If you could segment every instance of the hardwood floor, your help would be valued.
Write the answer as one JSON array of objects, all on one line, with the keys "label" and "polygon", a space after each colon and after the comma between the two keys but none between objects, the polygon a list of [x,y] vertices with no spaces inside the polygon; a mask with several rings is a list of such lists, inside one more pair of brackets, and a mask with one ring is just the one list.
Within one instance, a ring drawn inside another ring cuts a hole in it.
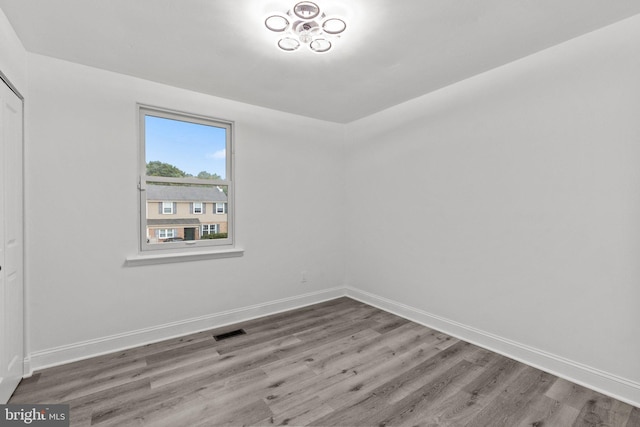
[{"label": "hardwood floor", "polygon": [[[640,426],[640,409],[499,355],[348,298],[341,298],[316,305],[258,319],[216,330],[208,331],[40,371],[21,383],[9,403],[69,403],[72,426],[215,426],[219,425],[410,426],[619,426],[623,427]],[[247,334],[215,342],[212,335],[226,332],[243,327]]]}]

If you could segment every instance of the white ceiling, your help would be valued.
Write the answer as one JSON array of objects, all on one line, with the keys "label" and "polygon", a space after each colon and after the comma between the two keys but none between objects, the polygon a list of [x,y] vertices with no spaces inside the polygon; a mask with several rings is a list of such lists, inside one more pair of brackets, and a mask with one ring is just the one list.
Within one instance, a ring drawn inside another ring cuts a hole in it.
[{"label": "white ceiling", "polygon": [[329,13],[345,16],[349,27],[334,50],[325,54],[315,54],[308,51],[282,52],[275,47],[273,34],[264,28],[264,19],[271,12],[286,12],[297,1],[271,0],[0,0],[1,7],[28,51],[50,56],[256,105],[330,121],[346,123],[475,75],[633,15],[640,13],[640,0],[317,0],[318,5]]}]

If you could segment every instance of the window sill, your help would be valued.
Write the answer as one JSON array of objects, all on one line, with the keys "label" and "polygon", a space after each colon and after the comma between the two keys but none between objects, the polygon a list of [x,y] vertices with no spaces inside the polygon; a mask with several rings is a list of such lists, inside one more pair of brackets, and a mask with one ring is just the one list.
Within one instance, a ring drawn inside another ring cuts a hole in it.
[{"label": "window sill", "polygon": [[213,251],[183,252],[164,253],[160,254],[156,253],[140,254],[127,257],[125,261],[125,266],[132,266],[149,265],[193,261],[209,259],[213,259],[239,257],[243,256],[245,250],[237,248],[232,249],[218,250]]}]

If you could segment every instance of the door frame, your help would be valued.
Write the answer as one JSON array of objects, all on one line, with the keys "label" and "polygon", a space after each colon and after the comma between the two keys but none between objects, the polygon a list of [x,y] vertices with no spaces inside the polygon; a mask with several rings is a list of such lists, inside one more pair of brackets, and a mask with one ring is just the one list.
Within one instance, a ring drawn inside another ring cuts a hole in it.
[{"label": "door frame", "polygon": [[[11,82],[5,74],[0,69],[0,80],[9,87],[10,90],[22,101],[22,105],[23,113],[24,113],[24,97],[19,91]],[[24,130],[24,115],[23,116],[23,132]],[[23,133],[23,142],[24,140],[24,131]]]}]

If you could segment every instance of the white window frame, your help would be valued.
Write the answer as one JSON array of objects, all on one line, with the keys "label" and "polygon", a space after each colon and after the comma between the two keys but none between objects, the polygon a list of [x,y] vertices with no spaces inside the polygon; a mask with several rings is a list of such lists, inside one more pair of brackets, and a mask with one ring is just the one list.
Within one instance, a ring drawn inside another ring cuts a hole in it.
[{"label": "white window frame", "polygon": [[[219,224],[202,224],[201,229],[201,237],[205,235],[206,234],[219,234],[220,232],[220,228]],[[211,232],[212,227],[214,227],[215,232]],[[207,232],[205,234],[205,227],[207,228]]]},{"label": "white window frame", "polygon": [[177,236],[176,229],[156,229],[156,238],[161,239],[173,238]]},{"label": "white window frame", "polygon": [[162,214],[165,215],[174,214],[173,206],[174,206],[173,202],[167,202],[163,201],[162,204]]},{"label": "white window frame", "polygon": [[[234,217],[234,132],[235,122],[196,114],[188,113],[151,106],[138,104],[139,138],[139,159],[138,163],[139,177],[138,187],[140,191],[139,221],[140,227],[139,231],[140,241],[139,249],[141,253],[157,253],[159,258],[153,258],[151,263],[180,260],[188,260],[189,252],[199,259],[203,256],[203,250],[207,250],[213,257],[218,252],[221,257],[236,256],[242,256],[243,250],[235,248],[234,235],[235,224]],[[147,237],[147,206],[146,189],[149,182],[162,183],[171,183],[176,182],[199,185],[213,185],[227,187],[227,238],[189,241],[166,242],[161,244],[150,243]],[[151,116],[222,128],[226,129],[226,143],[225,150],[226,154],[225,177],[219,180],[201,179],[194,177],[186,178],[150,177],[146,175],[145,136],[145,116]],[[149,257],[129,257],[128,262],[132,265],[148,262]]]},{"label": "white window frame", "polygon": [[227,207],[228,209],[226,202],[216,202],[215,205],[215,214],[227,214]]},{"label": "white window frame", "polygon": [[[202,202],[193,202],[193,214],[199,214],[197,215],[203,214],[204,208],[203,209],[204,203]],[[199,208],[199,212],[195,211]]]}]

